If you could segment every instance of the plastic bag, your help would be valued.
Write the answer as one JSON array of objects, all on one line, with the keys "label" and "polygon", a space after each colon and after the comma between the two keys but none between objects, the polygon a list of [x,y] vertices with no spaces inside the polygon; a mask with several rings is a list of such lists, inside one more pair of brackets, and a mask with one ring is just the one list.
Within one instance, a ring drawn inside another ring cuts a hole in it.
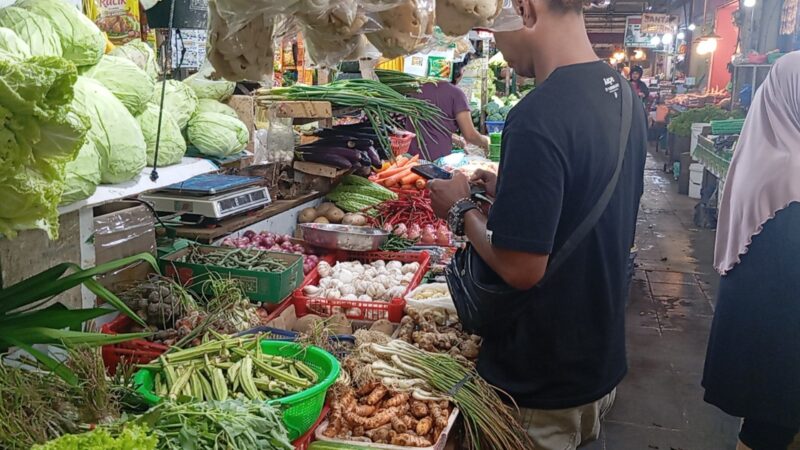
[{"label": "plastic bag", "polygon": [[402,0],[398,5],[375,14],[375,20],[382,26],[380,30],[366,34],[369,40],[385,57],[390,59],[414,53],[427,45],[433,33],[435,13],[434,0]]},{"label": "plastic bag", "polygon": [[282,15],[288,15],[295,10],[296,6],[300,0],[213,0],[209,2],[209,10],[214,9],[213,14],[219,15],[219,18],[225,22],[228,34],[221,36],[224,38],[228,38],[242,29],[250,25],[254,18],[261,16],[267,18]]},{"label": "plastic bag", "polygon": [[380,27],[368,17],[365,10],[359,6],[357,0],[301,0],[297,5],[297,11],[294,15],[298,22],[310,58],[318,68],[332,67],[344,60],[352,60],[353,56],[363,44],[364,40],[361,36],[367,31],[377,31]]},{"label": "plastic bag", "polygon": [[215,70],[215,74],[230,81],[241,81],[245,80],[259,82],[271,86],[274,68],[274,36],[276,19],[274,15],[262,14],[254,17],[242,27],[237,29],[223,18],[215,4],[212,0],[209,5],[208,59]]},{"label": "plastic bag", "polygon": [[521,30],[524,26],[523,20],[518,11],[514,5],[513,0],[504,0],[502,9],[499,15],[486,25],[487,28],[494,32],[511,32]]},{"label": "plastic bag", "polygon": [[487,26],[500,14],[503,7],[504,0],[437,0],[436,5],[436,23],[446,35],[455,36],[461,36],[465,35],[473,28]]},{"label": "plastic bag", "polygon": [[[408,307],[425,308],[440,307],[452,311],[456,311],[455,306],[451,297],[447,283],[430,283],[421,285],[410,292],[405,298]],[[423,299],[419,298],[425,293],[434,293],[433,297]]]}]

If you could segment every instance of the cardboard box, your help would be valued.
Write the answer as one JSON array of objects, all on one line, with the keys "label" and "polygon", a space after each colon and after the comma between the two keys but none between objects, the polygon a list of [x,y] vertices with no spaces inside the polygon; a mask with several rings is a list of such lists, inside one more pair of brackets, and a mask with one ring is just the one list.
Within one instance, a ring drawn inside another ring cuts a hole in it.
[{"label": "cardboard box", "polygon": [[246,150],[253,152],[255,143],[254,134],[256,127],[255,123],[256,115],[255,98],[250,95],[233,95],[227,102],[228,105],[235,110],[239,118],[247,127],[250,138],[247,145]]},{"label": "cardboard box", "polygon": [[[146,207],[137,202],[125,201],[119,201],[99,206],[94,209],[94,240],[96,264],[100,265],[104,263],[146,252],[156,256],[155,218],[152,212]],[[152,268],[149,263],[139,262],[114,272],[107,274],[98,279],[102,285],[112,289],[116,283],[146,279]]]}]

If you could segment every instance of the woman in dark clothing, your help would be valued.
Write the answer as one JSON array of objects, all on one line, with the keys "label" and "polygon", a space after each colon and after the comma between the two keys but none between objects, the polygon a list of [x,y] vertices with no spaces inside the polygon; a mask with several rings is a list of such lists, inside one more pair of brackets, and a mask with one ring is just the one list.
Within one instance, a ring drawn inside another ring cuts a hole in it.
[{"label": "woman in dark clothing", "polygon": [[643,68],[637,65],[631,68],[630,73],[630,79],[631,85],[635,94],[639,96],[643,101],[647,101],[650,93],[649,89],[645,83],[641,79],[643,72]]},{"label": "woman in dark clothing", "polygon": [[800,429],[800,52],[794,52],[778,60],[755,97],[734,155],[721,203],[716,242],[715,265],[722,277],[709,343],[703,380],[706,401],[735,416],[744,418],[737,449],[768,450],[786,450]]}]

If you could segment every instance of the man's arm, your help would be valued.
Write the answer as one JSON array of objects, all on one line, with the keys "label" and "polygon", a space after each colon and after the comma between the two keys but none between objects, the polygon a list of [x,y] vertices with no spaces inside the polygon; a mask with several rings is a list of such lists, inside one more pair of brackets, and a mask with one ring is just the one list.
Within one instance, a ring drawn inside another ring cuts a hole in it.
[{"label": "man's arm", "polygon": [[543,277],[548,263],[549,255],[507,250],[493,246],[487,238],[487,217],[481,212],[477,210],[471,210],[465,216],[465,230],[470,242],[481,257],[508,285],[520,290],[527,290],[533,288]]},{"label": "man's arm", "polygon": [[456,119],[457,125],[463,136],[466,141],[487,151],[489,147],[489,137],[482,135],[476,130],[472,121],[471,114],[469,110],[466,111],[462,111],[456,114]]}]

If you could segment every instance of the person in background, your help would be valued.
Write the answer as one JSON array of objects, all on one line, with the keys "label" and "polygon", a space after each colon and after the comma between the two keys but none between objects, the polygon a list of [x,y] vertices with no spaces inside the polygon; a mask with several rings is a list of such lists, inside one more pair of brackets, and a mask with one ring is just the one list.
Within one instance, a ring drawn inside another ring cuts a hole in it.
[{"label": "person in background", "polygon": [[630,82],[633,89],[635,95],[636,95],[644,101],[647,102],[650,94],[649,88],[647,86],[641,79],[643,73],[643,69],[640,65],[635,65],[630,71]]},{"label": "person in background", "polygon": [[[444,112],[445,116],[441,123],[448,132],[429,126],[428,125],[422,137],[425,143],[426,149],[431,161],[448,155],[452,152],[453,144],[452,133],[460,132],[466,142],[488,151],[489,139],[478,132],[473,125],[469,104],[464,92],[456,86],[463,76],[464,67],[469,63],[470,58],[468,54],[463,61],[453,64],[453,83],[443,82],[422,84],[421,93],[414,93],[409,96],[425,100],[437,106]],[[410,154],[421,154],[417,141],[413,140],[410,149]],[[409,122],[406,127],[409,131],[413,130]]]},{"label": "person in background", "polygon": [[755,96],[733,156],[720,205],[716,239],[715,267],[722,276],[709,341],[702,384],[705,389],[705,401],[734,416],[743,418],[737,449],[768,450],[787,450],[800,427],[800,51],[779,58]]},{"label": "person in background", "polygon": [[[498,316],[495,330],[485,332],[476,371],[488,382],[511,395],[521,409],[518,418],[538,450],[573,450],[598,439],[602,419],[613,403],[617,386],[627,372],[624,317],[628,290],[630,250],[633,245],[646,157],[646,126],[643,106],[627,86],[628,81],[595,54],[587,33],[581,0],[514,0],[514,7],[522,19],[517,31],[494,31],[496,44],[511,67],[524,77],[535,77],[538,85],[509,112],[503,131],[501,159],[497,175],[478,170],[472,183],[485,187],[487,194],[495,199],[487,214],[471,200],[470,184],[458,171],[451,180],[432,180],[429,184],[433,209],[439,217],[446,217],[454,232],[465,235],[493,278],[518,296],[511,305],[486,299],[486,321]],[[558,256],[580,224],[586,221],[593,226],[559,267],[541,284],[552,255]],[[623,93],[630,96],[631,129],[621,144]],[[596,221],[589,217],[608,185],[613,187],[612,196]],[[612,184],[622,145],[624,158],[616,183]]]}]

